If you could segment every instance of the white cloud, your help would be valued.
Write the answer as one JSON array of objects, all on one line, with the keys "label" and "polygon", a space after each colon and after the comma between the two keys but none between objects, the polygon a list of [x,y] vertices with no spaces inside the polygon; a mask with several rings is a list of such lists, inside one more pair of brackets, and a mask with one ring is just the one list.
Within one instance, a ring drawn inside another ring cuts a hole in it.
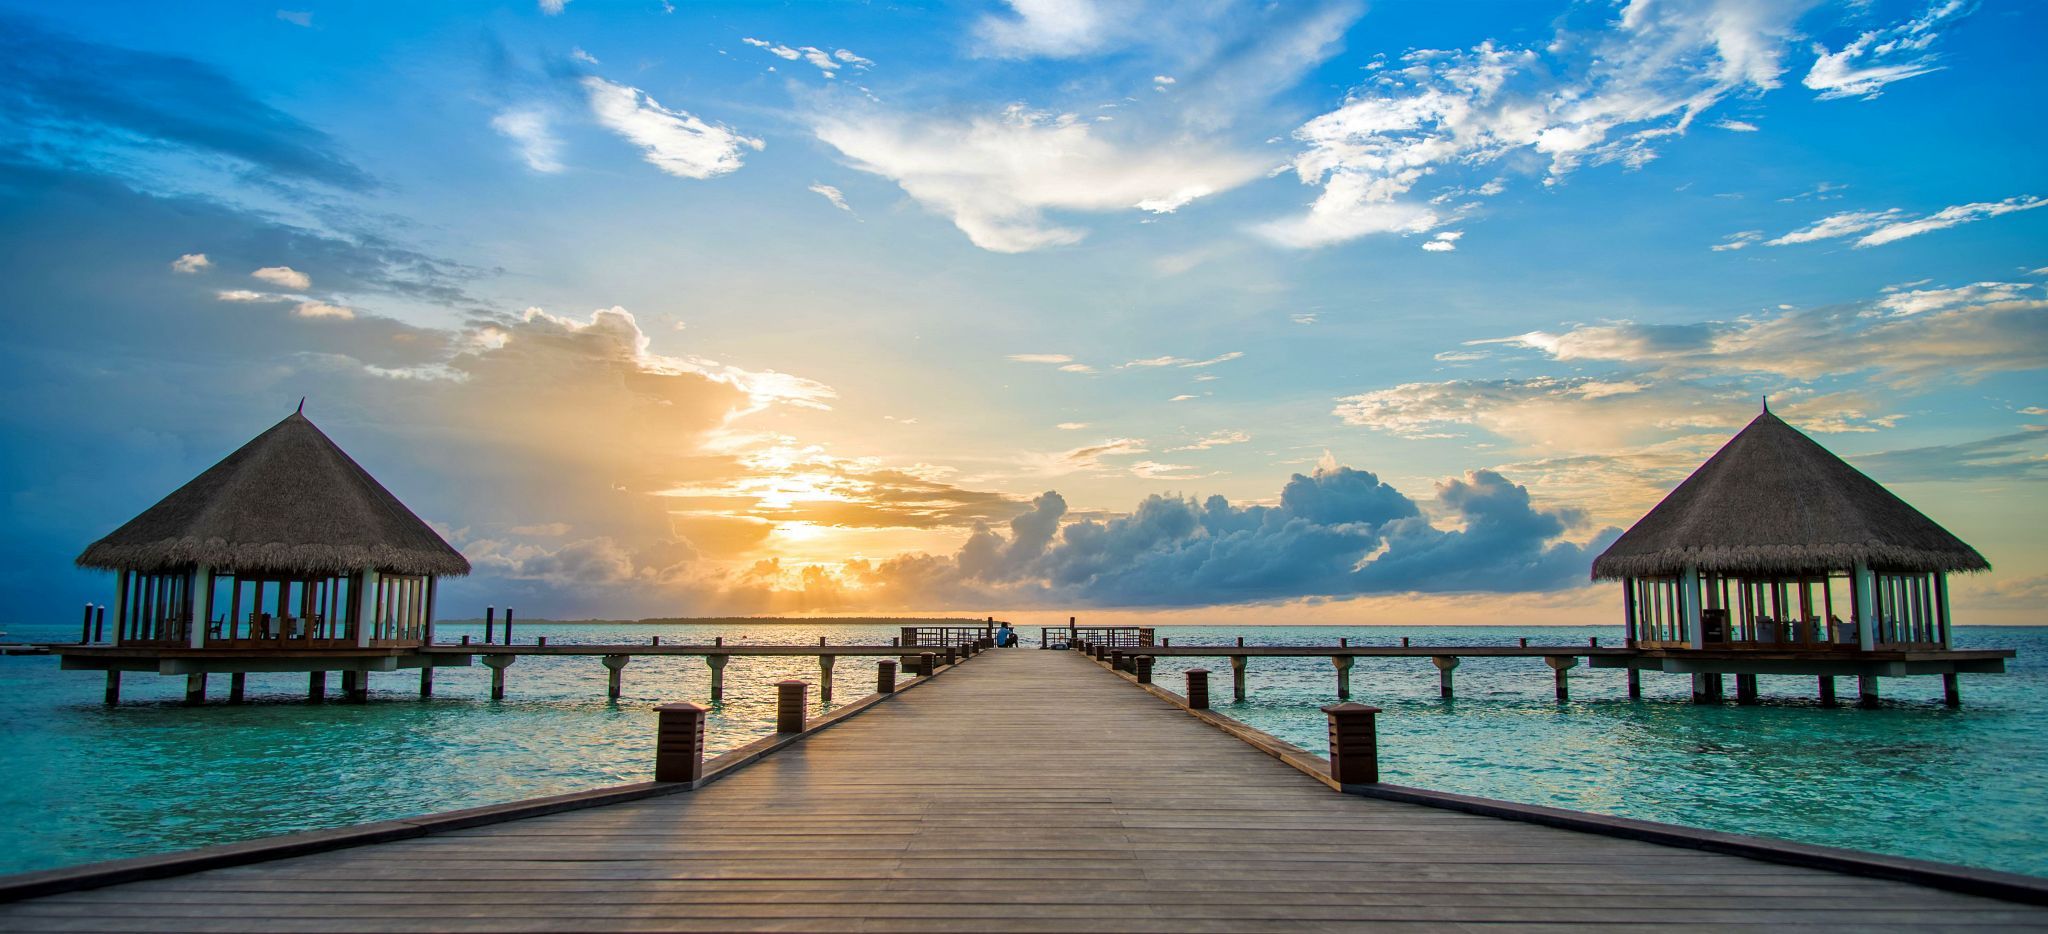
[{"label": "white cloud", "polygon": [[761,140],[743,136],[726,127],[710,124],[687,112],[668,109],[637,88],[615,84],[594,76],[582,78],[593,114],[601,124],[642,148],[645,160],[670,175],[705,180],[740,169],[744,148],[760,150],[765,146]]},{"label": "white cloud", "polygon": [[233,290],[223,290],[216,293],[216,298],[222,301],[245,303],[286,301],[286,297],[274,294],[240,289]]},{"label": "white cloud", "polygon": [[1860,248],[1882,245],[1915,236],[1993,217],[2048,206],[2048,199],[2030,195],[2022,195],[1995,202],[1978,202],[1947,207],[1930,215],[1912,216],[1899,209],[1841,212],[1825,217],[1811,225],[1769,241],[1767,245],[1780,246],[1843,238],[1861,234],[1853,246]]},{"label": "white cloud", "polygon": [[1167,449],[1169,452],[1194,451],[1244,443],[1251,440],[1251,436],[1245,432],[1234,430],[1220,430],[1204,436],[1188,444]]},{"label": "white cloud", "polygon": [[1888,287],[1884,296],[1877,300],[1876,306],[1887,314],[1895,316],[1913,315],[1963,306],[1997,302],[2025,301],[2029,293],[2041,291],[2039,286],[2023,283],[1980,282],[1959,287],[1922,290]]},{"label": "white cloud", "polygon": [[1825,46],[1817,43],[1812,47],[1818,58],[1802,82],[1824,100],[1857,97],[1867,99],[1877,97],[1886,84],[1942,69],[1937,56],[1927,50],[1942,32],[1974,11],[1976,0],[1937,0],[1919,16],[1891,27],[1864,32],[1840,50],[1830,53]]},{"label": "white cloud", "polygon": [[1735,132],[1756,132],[1760,129],[1756,124],[1739,120],[1724,118],[1713,124],[1715,127]]},{"label": "white cloud", "polygon": [[286,266],[262,267],[251,273],[251,277],[285,288],[304,290],[310,288],[310,278],[305,274]]},{"label": "white cloud", "polygon": [[1076,114],[1045,114],[1014,105],[999,115],[960,122],[883,114],[844,114],[822,118],[814,128],[819,139],[839,150],[857,169],[892,179],[923,206],[948,217],[976,245],[995,252],[1023,252],[1079,242],[1086,232],[1047,221],[1046,210],[1101,212],[1128,210],[1169,213],[1192,201],[1257,178],[1265,163],[1254,157],[1222,152],[1184,140],[1148,147],[1121,146],[1106,139]]},{"label": "white cloud", "polygon": [[302,27],[311,27],[313,15],[311,11],[293,11],[280,9],[276,11],[277,19]]},{"label": "white cloud", "polygon": [[836,77],[838,70],[850,66],[857,70],[865,70],[873,66],[873,62],[846,49],[839,49],[831,52],[812,46],[792,47],[753,37],[744,37],[741,42],[761,49],[779,58],[790,61],[802,60],[818,68],[826,78]]},{"label": "white cloud", "polygon": [[1303,325],[1310,325],[1319,322],[1319,313],[1310,312],[1308,313],[1300,313],[1290,314],[1289,318],[1292,323]]},{"label": "white cloud", "polygon": [[1174,77],[1166,75],[1155,75],[1152,80],[1155,90],[1161,93],[1165,93],[1171,86],[1177,83]]},{"label": "white cloud", "polygon": [[1422,245],[1423,251],[1436,252],[1446,252],[1455,251],[1457,242],[1463,235],[1462,231],[1446,231],[1435,234],[1433,238]]},{"label": "white cloud", "polygon": [[1129,469],[1132,474],[1143,479],[1175,480],[1196,479],[1199,478],[1186,472],[1196,469],[1191,466],[1157,462],[1148,460],[1132,463]]},{"label": "white cloud", "polygon": [[1190,394],[1180,394],[1170,398],[1166,401],[1173,402],[1180,402],[1194,400],[1197,396]]},{"label": "white cloud", "polygon": [[1119,5],[1098,3],[1093,0],[1007,0],[1015,16],[987,15],[977,22],[974,31],[978,41],[976,51],[982,55],[1001,58],[1022,58],[1038,56],[1057,58],[1073,57],[1096,51],[1117,37],[1127,26],[1127,12]]},{"label": "white cloud", "polygon": [[1067,431],[1084,429],[1089,427],[1089,423],[1083,422],[1063,422],[1057,424],[1055,427],[1060,430],[1067,430]]},{"label": "white cloud", "polygon": [[1239,359],[1244,356],[1244,352],[1228,352],[1212,358],[1198,361],[1189,361],[1180,363],[1179,366],[1183,368],[1202,368]]},{"label": "white cloud", "polygon": [[1749,230],[1733,233],[1724,238],[1722,242],[1710,246],[1710,250],[1717,252],[1740,250],[1762,241],[1764,235],[1762,230]]},{"label": "white cloud", "polygon": [[560,140],[551,133],[549,111],[538,107],[504,109],[490,121],[493,128],[516,143],[520,157],[533,172],[558,173],[565,167],[559,160]]},{"label": "white cloud", "polygon": [[194,274],[208,268],[212,265],[210,259],[203,253],[189,253],[180,256],[169,265],[174,272],[185,274]]},{"label": "white cloud", "polygon": [[576,61],[591,65],[598,65],[602,63],[599,60],[581,47],[572,47],[570,57]]},{"label": "white cloud", "polygon": [[1063,364],[1072,362],[1073,358],[1066,354],[1040,353],[1021,353],[1008,355],[1008,359],[1018,362],[1052,364]]},{"label": "white cloud", "polygon": [[549,16],[560,15],[571,0],[538,0],[538,6],[542,13]]},{"label": "white cloud", "polygon": [[813,183],[808,190],[819,195],[827,200],[834,206],[844,211],[853,211],[847,203],[841,190],[833,186],[820,183]]},{"label": "white cloud", "polygon": [[1090,373],[1094,372],[1094,368],[1090,365],[1079,363],[1068,363],[1057,368],[1062,372],[1079,373]]},{"label": "white cloud", "polygon": [[1582,165],[1618,161],[1635,168],[1654,158],[1657,141],[1683,134],[1694,119],[1728,95],[1766,91],[1779,85],[1785,48],[1802,5],[1795,3],[1633,2],[1599,34],[1564,31],[1540,50],[1482,44],[1468,50],[1413,50],[1351,93],[1344,106],[1308,121],[1293,134],[1306,147],[1293,163],[1302,182],[1322,189],[1305,214],[1261,224],[1256,230],[1281,246],[1317,247],[1376,233],[1418,233],[1453,219],[1407,198],[1416,183],[1442,169],[1470,169],[1527,153],[1548,158],[1550,184]]},{"label": "white cloud", "polygon": [[343,320],[355,319],[355,312],[349,308],[318,301],[309,301],[299,302],[294,311],[297,316],[305,318],[329,318]]}]

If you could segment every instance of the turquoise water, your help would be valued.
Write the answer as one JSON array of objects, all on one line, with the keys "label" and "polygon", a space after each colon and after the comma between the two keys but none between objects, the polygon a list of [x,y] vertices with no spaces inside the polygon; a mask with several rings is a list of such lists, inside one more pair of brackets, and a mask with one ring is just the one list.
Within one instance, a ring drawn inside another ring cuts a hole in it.
[{"label": "turquoise water", "polygon": [[[1379,705],[1383,777],[1402,784],[2048,876],[2048,628],[1958,630],[1958,647],[2005,646],[2022,652],[2006,675],[1964,676],[1965,708],[1942,708],[1939,678],[1886,679],[1884,709],[1818,708],[1811,678],[1762,677],[1763,705],[1698,707],[1683,703],[1690,682],[1679,676],[1644,675],[1645,701],[1628,702],[1621,671],[1574,669],[1571,704],[1554,703],[1550,670],[1534,659],[1465,659],[1457,671],[1457,700],[1436,698],[1436,672],[1426,659],[1359,659],[1353,672],[1354,699]],[[17,817],[0,827],[0,872],[20,871],[520,799],[648,778],[654,705],[708,695],[708,672],[701,659],[636,659],[626,670],[624,699],[605,701],[605,669],[593,658],[523,658],[508,670],[508,700],[489,702],[487,668],[441,670],[433,702],[418,701],[416,672],[373,675],[370,704],[305,704],[305,675],[250,675],[248,705],[181,707],[183,679],[129,674],[120,708],[103,708],[98,673],[60,671],[52,657],[0,657],[0,810]],[[1583,644],[1590,635],[1617,640],[1615,628],[1547,629],[1388,627],[1160,627],[1176,645],[1229,644],[1241,633],[1253,644],[1395,644],[1404,634],[1419,644]],[[1327,659],[1252,661],[1248,701],[1219,709],[1309,749],[1324,752],[1324,719],[1315,707],[1333,700],[1334,674]],[[731,643],[883,642],[896,629],[794,624],[724,627],[521,623],[521,642],[546,634],[551,642],[706,641],[716,633]],[[814,659],[734,659],[726,671],[727,698],[709,724],[713,751],[726,750],[772,731],[772,681],[818,676]],[[873,689],[873,661],[842,657],[835,672],[835,700],[848,703]],[[68,628],[10,626],[10,639],[64,639]],[[1202,660],[1161,659],[1159,681],[1178,689],[1182,671]],[[1214,691],[1229,698],[1228,664],[1214,659]],[[224,697],[226,677],[214,677],[210,697]],[[443,625],[449,640],[478,627]]]}]

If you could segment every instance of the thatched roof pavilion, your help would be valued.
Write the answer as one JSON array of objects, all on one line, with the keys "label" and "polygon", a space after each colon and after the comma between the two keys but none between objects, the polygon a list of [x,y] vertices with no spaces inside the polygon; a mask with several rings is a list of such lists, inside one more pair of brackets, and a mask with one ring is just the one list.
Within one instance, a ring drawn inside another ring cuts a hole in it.
[{"label": "thatched roof pavilion", "polygon": [[1664,651],[1762,651],[1779,654],[1948,649],[1950,624],[1946,574],[1989,569],[1984,556],[1895,495],[1766,409],[1593,562],[1594,579],[1622,579],[1631,646]]},{"label": "thatched roof pavilion", "polygon": [[153,572],[200,565],[246,572],[269,571],[308,574],[347,574],[368,567],[391,573],[457,576],[469,573],[470,563],[299,412],[295,412],[84,551],[76,563],[91,568]]},{"label": "thatched roof pavilion", "polygon": [[468,561],[297,411],[85,550],[78,565],[118,571],[114,640],[120,646],[221,650],[310,651],[407,648],[431,641],[437,577],[468,574]]},{"label": "thatched roof pavilion", "polygon": [[1766,409],[1606,550],[1592,565],[1595,580],[1680,573],[1688,565],[1704,571],[1755,576],[1864,565],[1893,571],[1964,572],[1988,570],[1990,565],[1974,548]]}]

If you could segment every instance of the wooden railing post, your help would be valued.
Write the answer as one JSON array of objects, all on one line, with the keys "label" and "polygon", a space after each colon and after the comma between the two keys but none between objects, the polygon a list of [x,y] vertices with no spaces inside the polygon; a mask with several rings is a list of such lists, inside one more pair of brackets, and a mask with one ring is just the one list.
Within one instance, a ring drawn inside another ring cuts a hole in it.
[{"label": "wooden railing post", "polygon": [[1329,751],[1331,778],[1340,785],[1375,784],[1379,782],[1376,729],[1376,715],[1381,712],[1380,708],[1349,702],[1320,707],[1329,720]]},{"label": "wooden railing post", "polygon": [[1139,655],[1135,661],[1136,681],[1141,684],[1151,684],[1153,680],[1154,657],[1149,655]]},{"label": "wooden railing post", "polygon": [[777,682],[777,733],[801,733],[805,728],[808,684],[802,680],[790,679]]},{"label": "wooden railing post", "polygon": [[693,782],[701,778],[704,749],[705,723],[708,708],[692,703],[685,702],[663,705],[655,709],[658,715],[655,782]]},{"label": "wooden railing post", "polygon": [[896,692],[896,684],[897,662],[892,660],[880,660],[877,666],[877,693],[887,694]]},{"label": "wooden railing post", "polygon": [[1210,709],[1208,678],[1209,674],[1207,669],[1195,668],[1186,671],[1186,697],[1188,706],[1192,709]]}]

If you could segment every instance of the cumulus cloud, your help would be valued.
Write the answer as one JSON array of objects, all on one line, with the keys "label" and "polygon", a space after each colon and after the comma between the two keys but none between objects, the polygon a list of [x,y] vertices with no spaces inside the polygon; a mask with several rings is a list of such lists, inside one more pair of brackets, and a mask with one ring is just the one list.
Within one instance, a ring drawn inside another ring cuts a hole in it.
[{"label": "cumulus cloud", "polygon": [[1050,221],[1046,211],[1172,213],[1190,202],[1258,178],[1264,161],[1190,141],[1144,146],[1118,145],[1077,115],[1044,113],[1013,105],[999,114],[960,121],[870,112],[844,113],[821,118],[813,128],[819,139],[838,150],[854,168],[893,180],[924,207],[949,218],[976,245],[995,252],[1016,253],[1078,243],[1086,232]]},{"label": "cumulus cloud", "polygon": [[1770,246],[1783,246],[1856,236],[1855,247],[1862,248],[1880,245],[1927,233],[2006,214],[2048,206],[2048,199],[2024,194],[1996,202],[1978,202],[1947,207],[1931,215],[1913,216],[1898,208],[1878,210],[1840,212],[1823,218],[1808,226],[1788,233],[1767,242]]},{"label": "cumulus cloud", "polygon": [[177,273],[192,274],[202,271],[212,266],[211,260],[203,253],[189,253],[180,256],[170,264],[172,270]]},{"label": "cumulus cloud", "polygon": [[813,183],[808,190],[821,196],[834,206],[843,211],[851,212],[852,210],[846,201],[841,190],[835,187],[821,183]]},{"label": "cumulus cloud", "polygon": [[1818,93],[1819,99],[1875,98],[1887,84],[1941,69],[1938,57],[1929,49],[1938,37],[1977,8],[1976,0],[1937,0],[1918,16],[1894,26],[1862,33],[1839,50],[1830,52],[1824,44],[1816,43],[1813,48],[1817,58],[1802,84]]},{"label": "cumulus cloud", "polygon": [[1436,234],[1428,241],[1422,245],[1422,250],[1430,252],[1446,252],[1455,251],[1457,242],[1463,235],[1462,231],[1443,231]]},{"label": "cumulus cloud", "polygon": [[491,125],[495,130],[513,141],[522,160],[534,172],[555,173],[562,171],[564,167],[559,158],[561,143],[551,130],[551,115],[546,109],[537,107],[519,107],[504,110],[492,118]]},{"label": "cumulus cloud", "polygon": [[1293,134],[1304,147],[1293,163],[1302,183],[1322,187],[1306,214],[1275,220],[1255,228],[1273,242],[1292,247],[1317,247],[1379,233],[1422,233],[1456,217],[1408,197],[1418,182],[1442,169],[1483,166],[1527,153],[1547,160],[1550,184],[1583,165],[1616,162],[1638,167],[1655,157],[1658,142],[1684,133],[1698,116],[1729,95],[1764,92],[1780,85],[1784,53],[1802,5],[1700,2],[1634,3],[1593,29],[1563,29],[1543,47],[1508,47],[1489,42],[1464,50],[1415,49],[1353,91],[1342,107],[1308,121]]},{"label": "cumulus cloud", "polygon": [[262,267],[250,273],[252,277],[283,288],[302,290],[310,288],[311,282],[307,275],[288,266]]},{"label": "cumulus cloud", "polygon": [[763,141],[745,136],[721,125],[710,124],[688,112],[667,109],[640,89],[610,82],[593,75],[581,79],[593,114],[600,123],[641,148],[645,160],[667,174],[694,179],[706,179],[733,172],[742,166],[745,149],[762,150]]},{"label": "cumulus cloud", "polygon": [[1275,505],[1237,505],[1218,495],[1203,500],[1169,495],[1148,496],[1126,515],[1066,522],[1067,502],[1049,491],[1009,523],[1008,535],[983,525],[951,556],[907,555],[850,570],[865,587],[886,596],[988,601],[1004,605],[1171,606],[1226,604],[1377,593],[1541,591],[1579,586],[1592,556],[1618,533],[1602,529],[1584,546],[1563,539],[1581,518],[1577,513],[1535,507],[1526,489],[1491,471],[1476,471],[1440,482],[1428,512],[1445,516],[1456,528],[1438,528],[1420,505],[1368,472],[1335,465],[1289,479]]},{"label": "cumulus cloud", "polygon": [[325,318],[347,320],[355,318],[355,311],[346,307],[319,301],[308,300],[297,304],[293,313],[302,318]]}]

